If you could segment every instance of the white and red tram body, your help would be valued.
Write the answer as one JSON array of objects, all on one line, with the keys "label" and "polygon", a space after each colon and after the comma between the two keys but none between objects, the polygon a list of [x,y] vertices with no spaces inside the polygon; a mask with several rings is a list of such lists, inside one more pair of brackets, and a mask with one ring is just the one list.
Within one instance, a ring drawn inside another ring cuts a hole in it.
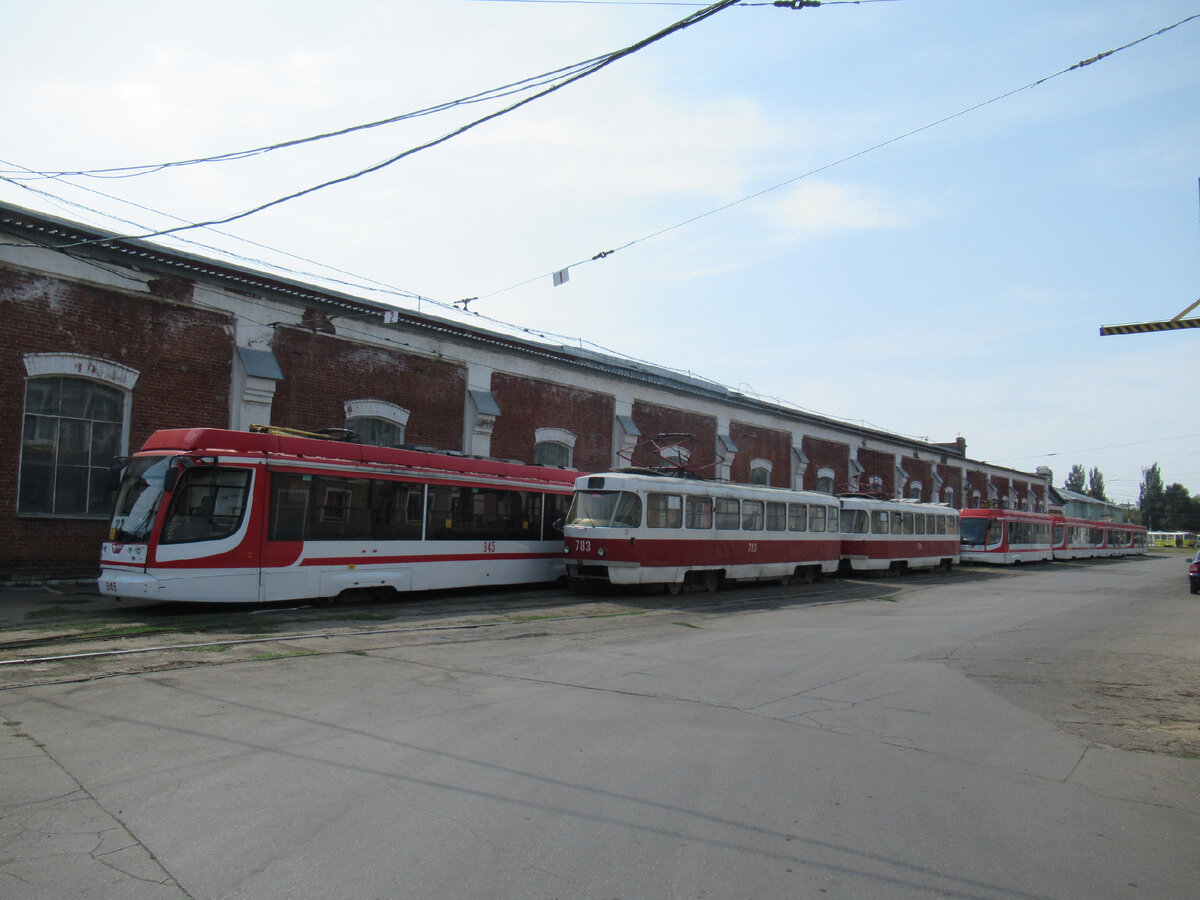
[{"label": "white and red tram body", "polygon": [[1054,519],[1051,515],[1018,510],[985,508],[962,509],[960,515],[961,543],[960,556],[961,562],[974,562],[994,564],[1007,564],[1049,560],[1053,558],[1052,529]]},{"label": "white and red tram body", "polygon": [[275,434],[206,429],[155,431],[125,467],[108,539],[102,546],[99,588],[104,595],[183,602],[263,602],[336,596],[347,590],[385,588],[404,591],[553,581],[563,574],[561,535],[552,527],[568,507],[576,472],[482,459]]},{"label": "white and red tram body", "polygon": [[1107,522],[1055,516],[1053,528],[1053,558],[1057,560],[1094,557],[1144,554],[1146,542],[1146,527],[1134,524]]},{"label": "white and red tram body", "polygon": [[906,568],[949,568],[959,561],[960,548],[959,529],[959,511],[944,505],[924,503],[913,500],[893,500],[875,499],[863,496],[843,496],[841,500],[842,556],[843,567],[852,571],[864,571]]},{"label": "white and red tram body", "polygon": [[619,471],[579,477],[564,529],[567,576],[572,582],[595,581],[617,584],[664,584],[675,590],[687,581],[713,589],[723,579],[812,578],[837,571],[841,549],[838,500],[823,493],[672,477],[655,473]]}]

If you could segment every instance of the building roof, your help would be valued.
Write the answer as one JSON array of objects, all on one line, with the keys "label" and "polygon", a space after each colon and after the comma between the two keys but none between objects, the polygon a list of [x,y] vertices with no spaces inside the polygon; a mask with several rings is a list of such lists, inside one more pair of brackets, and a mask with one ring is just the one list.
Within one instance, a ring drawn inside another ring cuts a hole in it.
[{"label": "building roof", "polygon": [[[701,377],[636,360],[607,355],[590,350],[509,337],[487,329],[391,305],[170,248],[141,239],[126,237],[95,227],[0,202],[0,231],[41,247],[80,257],[102,260],[151,272],[180,277],[238,292],[251,292],[337,316],[378,315],[380,327],[432,334],[440,338],[538,358],[569,367],[599,372],[616,378],[649,384],[661,389],[755,411],[782,419],[843,432],[850,436],[878,440],[947,458],[947,462],[965,461],[965,442],[941,444],[896,434],[803,410],[775,399],[766,400],[738,392]],[[983,462],[989,468],[1036,480],[1034,474]]]}]

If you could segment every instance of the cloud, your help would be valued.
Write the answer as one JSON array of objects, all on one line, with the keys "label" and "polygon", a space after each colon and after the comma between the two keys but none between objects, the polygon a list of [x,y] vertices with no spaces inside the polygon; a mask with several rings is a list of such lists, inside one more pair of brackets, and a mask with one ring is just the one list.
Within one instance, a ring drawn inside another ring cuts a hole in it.
[{"label": "cloud", "polygon": [[810,179],[800,183],[771,206],[770,215],[777,227],[785,230],[787,238],[816,237],[837,232],[904,228],[930,213],[905,206],[881,190],[869,186]]}]

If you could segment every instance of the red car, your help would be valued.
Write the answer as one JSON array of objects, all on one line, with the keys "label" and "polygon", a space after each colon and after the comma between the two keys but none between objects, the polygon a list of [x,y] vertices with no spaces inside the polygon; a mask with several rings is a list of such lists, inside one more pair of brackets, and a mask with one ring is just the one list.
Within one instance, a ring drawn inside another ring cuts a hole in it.
[{"label": "red car", "polygon": [[1200,550],[1190,563],[1188,576],[1190,592],[1194,594],[1200,593]]}]

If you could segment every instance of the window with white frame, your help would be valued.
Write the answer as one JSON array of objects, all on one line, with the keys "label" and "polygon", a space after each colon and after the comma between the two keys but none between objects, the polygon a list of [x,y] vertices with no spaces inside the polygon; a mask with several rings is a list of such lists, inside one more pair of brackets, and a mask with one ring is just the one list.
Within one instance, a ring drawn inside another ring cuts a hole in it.
[{"label": "window with white frame", "polygon": [[773,466],[771,461],[760,458],[750,461],[750,484],[757,485],[770,485],[770,480]]},{"label": "window with white frame", "polygon": [[345,416],[345,427],[353,432],[361,443],[385,447],[400,447],[405,443],[407,423],[410,415],[409,410],[386,401],[362,399],[348,401],[344,404]]},{"label": "window with white frame", "polygon": [[917,480],[909,483],[908,494],[909,499],[914,499],[919,500],[922,498],[923,484]]},{"label": "window with white frame", "polygon": [[556,428],[540,428],[535,431],[535,444],[534,461],[536,465],[564,468],[571,468],[573,464],[573,451],[577,437],[569,431]]},{"label": "window with white frame", "polygon": [[948,506],[952,508],[956,508],[955,497],[955,493],[953,487],[944,487],[942,494],[943,502]]},{"label": "window with white frame", "polygon": [[816,490],[823,493],[834,494],[835,478],[835,471],[829,468],[820,468],[817,474],[817,483]]},{"label": "window with white frame", "polygon": [[74,354],[28,354],[24,359],[27,372],[17,501],[18,515],[28,516],[105,518],[111,513],[110,470],[114,459],[127,450],[130,395],[139,373],[118,364]]}]

